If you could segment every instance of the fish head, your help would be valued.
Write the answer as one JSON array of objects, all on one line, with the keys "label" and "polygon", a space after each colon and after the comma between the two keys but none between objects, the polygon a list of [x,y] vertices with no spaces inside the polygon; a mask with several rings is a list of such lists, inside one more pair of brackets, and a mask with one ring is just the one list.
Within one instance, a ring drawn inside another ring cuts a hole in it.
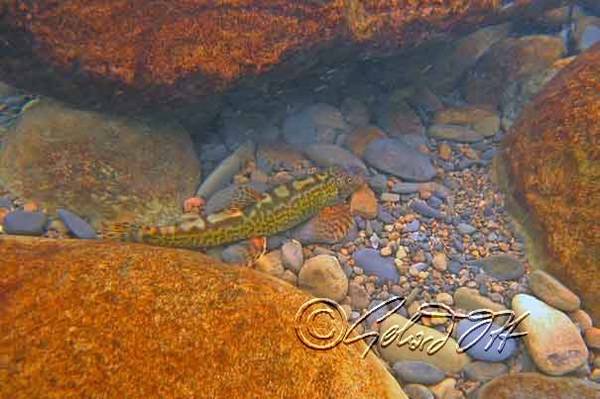
[{"label": "fish head", "polygon": [[331,179],[338,192],[338,196],[340,200],[344,200],[352,194],[361,186],[365,183],[365,171],[357,167],[346,167],[344,168],[338,167],[331,170]]}]

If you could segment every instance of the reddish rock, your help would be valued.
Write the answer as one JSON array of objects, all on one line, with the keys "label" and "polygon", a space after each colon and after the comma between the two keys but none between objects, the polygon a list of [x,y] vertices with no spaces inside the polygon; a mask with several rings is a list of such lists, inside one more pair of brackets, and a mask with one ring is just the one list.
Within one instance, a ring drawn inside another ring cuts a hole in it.
[{"label": "reddish rock", "polygon": [[[71,75],[65,84],[74,78],[100,83],[115,82],[113,94],[118,96],[122,89],[135,89],[149,95],[139,99],[157,101],[188,100],[223,89],[239,79],[261,74],[276,65],[286,63],[292,72],[313,64],[318,49],[328,56],[335,54],[356,55],[356,46],[363,52],[383,51],[417,43],[452,32],[470,30],[512,14],[522,14],[525,7],[539,2],[532,0],[519,0],[516,5],[500,12],[501,2],[486,0],[419,0],[408,3],[394,0],[302,1],[273,0],[268,2],[253,2],[242,0],[216,3],[198,0],[177,1],[115,0],[73,0],[42,2],[14,0],[4,6],[3,21],[11,27],[3,32],[3,40],[14,53],[27,55],[30,49],[42,64],[36,66],[36,61],[3,63],[2,71],[24,84],[35,78],[44,81],[44,65],[48,64],[60,71]],[[32,72],[36,67],[40,74]]]},{"label": "reddish rock", "polygon": [[[364,343],[342,344],[330,350],[314,350],[304,345],[296,335],[294,319],[299,308],[311,297],[285,282],[247,268],[223,265],[197,252],[104,242],[0,237],[0,293],[0,341],[3,382],[0,386],[0,396],[6,398],[29,397],[223,397],[240,398],[261,397],[314,398],[349,397],[406,398],[398,384],[372,352],[363,360]],[[314,331],[329,331],[333,328],[341,328],[340,321],[328,323],[329,317],[316,317]]]},{"label": "reddish rock", "polygon": [[584,307],[596,322],[600,321],[600,265],[597,259],[597,248],[600,237],[597,222],[600,218],[600,208],[596,205],[600,194],[600,125],[598,121],[600,117],[600,44],[597,44],[566,67],[553,79],[523,112],[503,145],[503,157],[507,166],[509,186],[517,201],[527,214],[527,225],[535,236],[534,242],[542,243],[543,253],[547,254],[547,259],[540,259],[539,264],[582,298]]}]

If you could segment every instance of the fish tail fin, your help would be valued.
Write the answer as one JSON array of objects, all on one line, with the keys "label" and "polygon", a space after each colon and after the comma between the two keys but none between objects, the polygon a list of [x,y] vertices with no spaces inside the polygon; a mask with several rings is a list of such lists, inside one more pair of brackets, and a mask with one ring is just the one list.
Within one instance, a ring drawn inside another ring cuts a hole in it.
[{"label": "fish tail fin", "polygon": [[115,241],[137,241],[138,234],[140,227],[132,223],[126,222],[120,222],[118,223],[102,223],[101,230],[102,235],[104,239]]}]

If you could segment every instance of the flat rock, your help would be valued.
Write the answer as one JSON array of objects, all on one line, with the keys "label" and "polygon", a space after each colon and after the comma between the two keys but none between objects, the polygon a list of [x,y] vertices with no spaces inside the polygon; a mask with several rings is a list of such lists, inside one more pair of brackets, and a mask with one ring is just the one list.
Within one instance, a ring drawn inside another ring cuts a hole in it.
[{"label": "flat rock", "polygon": [[481,309],[489,309],[495,312],[507,311],[507,308],[503,305],[493,301],[489,298],[480,294],[479,290],[465,287],[459,287],[454,293],[453,297],[456,307],[469,311],[473,311]]},{"label": "flat rock", "polygon": [[47,216],[41,212],[28,212],[21,210],[15,210],[8,213],[4,216],[3,230],[8,234],[18,235],[39,236],[43,234],[45,226],[47,222]]},{"label": "flat rock", "polygon": [[496,113],[487,109],[473,106],[467,106],[463,107],[451,107],[445,108],[436,113],[433,120],[435,124],[456,125],[464,125],[469,127],[484,137],[489,137],[493,136],[499,131],[500,125],[500,118]]},{"label": "flat rock", "polygon": [[76,215],[71,212],[67,210],[61,209],[57,209],[57,215],[62,221],[72,234],[76,237],[82,239],[93,239],[97,238],[96,233],[92,227],[85,221]]},{"label": "flat rock", "polygon": [[360,267],[365,274],[378,276],[380,285],[387,281],[397,284],[399,280],[400,276],[395,264],[393,257],[383,257],[378,250],[367,248],[362,248],[353,253],[353,257],[356,266]]},{"label": "flat rock", "polygon": [[487,275],[499,280],[517,280],[525,274],[525,268],[521,262],[515,257],[510,255],[501,254],[487,257],[482,260],[480,264],[482,269],[484,270]]},{"label": "flat rock", "polygon": [[345,168],[357,168],[366,172],[367,169],[362,160],[352,153],[336,145],[328,144],[314,144],[308,146],[304,151],[305,155],[318,166],[324,167],[339,166]]},{"label": "flat rock", "polygon": [[[398,314],[392,314],[382,322],[379,331],[381,335],[377,344],[383,358],[390,363],[394,364],[401,361],[421,361],[437,367],[447,373],[459,373],[470,361],[469,357],[464,353],[457,353],[458,345],[454,339],[450,337],[440,350],[432,354],[428,354],[427,352],[432,342],[444,339],[445,335],[436,330],[417,323],[406,330],[405,330],[400,339],[405,339],[421,333],[422,337],[418,342],[427,342],[426,344],[413,349],[409,348],[408,343],[401,346],[397,345],[399,335],[398,331],[408,324],[408,319]],[[429,338],[433,338],[433,341],[424,341]]]},{"label": "flat rock", "polygon": [[399,361],[394,364],[392,368],[397,378],[406,383],[410,383],[428,385],[433,385],[442,381],[445,377],[445,372],[435,366],[425,362],[417,361]]},{"label": "flat rock", "polygon": [[440,219],[445,217],[444,213],[428,205],[426,202],[419,199],[414,199],[410,205],[411,209],[419,213],[424,216],[433,218]]},{"label": "flat rock", "polygon": [[472,359],[488,362],[501,362],[506,360],[513,356],[517,351],[518,338],[509,338],[502,341],[501,334],[507,331],[505,330],[499,334],[491,335],[491,332],[499,330],[502,326],[493,322],[490,326],[488,322],[482,323],[482,321],[475,321],[468,319],[462,319],[456,327],[456,335],[457,341],[461,348],[469,348],[465,351]]},{"label": "flat rock", "polygon": [[578,310],[581,304],[579,297],[556,279],[549,274],[540,270],[536,270],[529,275],[529,287],[534,295],[554,308],[567,312]]},{"label": "flat rock", "polygon": [[549,377],[538,373],[529,372],[525,373],[515,373],[500,377],[482,386],[477,392],[476,399],[539,399],[543,398],[562,399],[597,399],[600,395],[600,385],[577,378],[561,378]]},{"label": "flat rock", "polygon": [[410,399],[435,399],[434,394],[425,386],[418,384],[408,384],[403,387],[403,389]]},{"label": "flat rock", "polygon": [[[78,397],[142,397],[151,392],[159,396],[186,397],[192,392],[209,393],[215,397],[349,397],[406,398],[395,379],[371,351],[364,360],[361,355],[367,346],[361,341],[324,351],[309,348],[299,339],[293,327],[298,309],[312,297],[286,282],[248,268],[226,265],[197,252],[90,240],[58,240],[5,236],[0,238],[0,278],[3,294],[0,322],[4,343],[9,350],[3,357],[3,364],[12,371],[10,381],[0,386],[1,397],[38,397],[40,392],[49,397],[62,397],[67,391]],[[311,327],[318,331],[343,328],[341,320],[318,316]],[[319,370],[326,384],[314,384],[314,370]],[[294,383],[290,384],[289,375],[294,375]]]},{"label": "flat rock", "polygon": [[465,367],[464,372],[467,379],[475,381],[484,383],[492,380],[503,375],[508,374],[508,366],[503,363],[492,363],[481,361],[477,361],[469,364]]},{"label": "flat rock", "polygon": [[381,171],[411,181],[427,181],[432,179],[436,174],[436,170],[429,157],[399,140],[390,138],[379,138],[372,141],[366,148],[363,158],[368,164]]},{"label": "flat rock", "polygon": [[473,143],[481,141],[484,137],[476,131],[468,127],[458,125],[444,124],[436,124],[430,126],[427,131],[429,137],[435,138],[439,140],[445,140],[468,143]]},{"label": "flat rock", "polygon": [[303,109],[299,112],[288,117],[283,123],[283,137],[285,141],[295,147],[300,148],[304,146],[317,143],[330,144],[336,143],[339,134],[350,129],[341,112],[335,107],[331,105],[322,103],[318,103],[309,106]]},{"label": "flat rock", "polygon": [[307,260],[302,267],[298,276],[298,286],[307,291],[316,297],[323,298],[328,298],[338,302],[345,298],[348,290],[348,279],[341,267],[337,258],[327,255],[318,255]]},{"label": "flat rock", "polygon": [[512,298],[512,307],[517,317],[529,312],[528,316],[524,318],[517,328],[528,333],[523,338],[527,347],[528,351],[538,368],[546,374],[558,376],[574,371],[586,363],[588,356],[588,350],[575,324],[564,314],[532,296],[524,294],[519,294]]}]

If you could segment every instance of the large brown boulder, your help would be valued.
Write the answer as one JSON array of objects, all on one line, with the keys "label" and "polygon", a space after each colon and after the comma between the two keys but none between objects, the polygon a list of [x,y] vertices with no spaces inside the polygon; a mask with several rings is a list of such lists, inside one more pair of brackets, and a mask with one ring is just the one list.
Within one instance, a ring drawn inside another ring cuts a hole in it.
[{"label": "large brown boulder", "polygon": [[[294,330],[296,311],[311,297],[283,281],[247,268],[224,265],[196,252],[105,242],[5,237],[0,237],[0,331],[0,344],[3,381],[0,385],[0,396],[8,398],[56,397],[158,397],[263,398],[267,397],[308,398],[406,398],[398,384],[372,352],[362,359],[363,344],[340,345],[330,350],[313,350],[301,343]],[[340,323],[328,324],[329,318],[318,316],[315,328],[322,333],[340,327]]]},{"label": "large brown boulder", "polygon": [[584,307],[588,309],[596,321],[600,321],[600,264],[598,255],[600,208],[598,204],[600,193],[600,45],[597,44],[566,67],[554,78],[522,113],[504,144],[503,158],[506,162],[511,190],[527,215],[526,223],[535,236],[534,243],[540,243],[547,258],[539,263],[582,297]]},{"label": "large brown boulder", "polygon": [[[155,101],[185,100],[217,91],[244,77],[259,75],[277,65],[285,63],[301,69],[318,61],[317,51],[322,49],[329,59],[340,53],[356,57],[356,46],[364,53],[412,45],[453,32],[474,30],[486,23],[498,21],[501,17],[522,13],[527,6],[540,3],[533,0],[521,0],[501,11],[501,2],[486,0],[421,0],[406,2],[391,0],[346,1],[278,0],[263,2],[240,0],[235,2],[118,0],[67,0],[46,2],[13,1],[5,4],[4,21],[12,28],[4,31],[5,41],[15,53],[31,53],[41,61],[75,77],[88,77],[97,82],[115,82],[118,88],[133,88],[146,92]],[[3,70],[12,72],[23,84],[32,78],[29,68],[4,62]],[[544,8],[557,1],[547,1]],[[28,34],[31,40],[23,40]]]},{"label": "large brown boulder", "polygon": [[173,222],[181,213],[182,202],[194,193],[200,180],[200,167],[189,134],[182,128],[74,109],[53,101],[44,99],[33,105],[22,114],[15,126],[7,131],[0,152],[0,179],[4,186],[25,199],[39,203],[51,213],[58,208],[65,208],[84,217],[96,225],[103,220],[135,221],[146,224]]}]

